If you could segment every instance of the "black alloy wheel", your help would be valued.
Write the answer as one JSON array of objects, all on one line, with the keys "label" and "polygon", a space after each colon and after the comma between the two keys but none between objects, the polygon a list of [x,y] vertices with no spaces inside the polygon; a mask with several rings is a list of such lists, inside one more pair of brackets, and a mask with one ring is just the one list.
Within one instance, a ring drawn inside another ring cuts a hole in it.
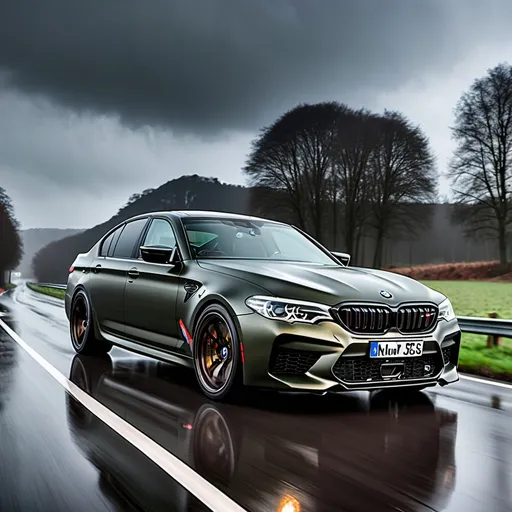
[{"label": "black alloy wheel", "polygon": [[209,398],[220,400],[233,395],[240,390],[242,369],[239,341],[235,325],[226,309],[222,305],[214,304],[207,307],[201,314],[196,327],[193,339],[194,349],[194,366],[201,389]]},{"label": "black alloy wheel", "polygon": [[103,340],[98,338],[95,334],[93,313],[89,298],[86,292],[82,289],[79,289],[73,298],[71,306],[70,321],[70,334],[73,347],[77,353],[87,355],[96,355],[109,353],[113,345]]}]

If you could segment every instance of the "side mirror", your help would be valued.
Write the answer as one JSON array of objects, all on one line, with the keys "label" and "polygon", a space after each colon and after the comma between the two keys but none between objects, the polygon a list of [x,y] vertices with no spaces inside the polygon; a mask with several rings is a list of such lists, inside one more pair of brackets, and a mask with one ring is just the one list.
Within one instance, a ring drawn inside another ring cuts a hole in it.
[{"label": "side mirror", "polygon": [[171,248],[167,246],[154,245],[154,246],[140,246],[141,255],[142,259],[147,262],[153,263],[164,264],[176,264],[179,260],[177,247]]},{"label": "side mirror", "polygon": [[350,254],[346,253],[338,252],[331,252],[331,254],[343,264],[343,265],[348,266],[350,262],[351,258]]}]

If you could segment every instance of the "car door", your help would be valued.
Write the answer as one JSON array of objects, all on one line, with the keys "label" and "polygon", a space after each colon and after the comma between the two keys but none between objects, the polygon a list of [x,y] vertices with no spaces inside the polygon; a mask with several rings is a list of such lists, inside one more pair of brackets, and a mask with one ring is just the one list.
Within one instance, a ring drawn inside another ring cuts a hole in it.
[{"label": "car door", "polygon": [[128,272],[133,265],[132,260],[134,252],[149,218],[142,218],[124,224],[112,233],[106,237],[100,248],[99,255],[92,264],[89,288],[95,315],[102,331],[115,335],[123,335],[125,330],[125,312],[124,307],[125,291]]},{"label": "car door", "polygon": [[[178,341],[178,323],[175,317],[177,294],[180,281],[180,274],[182,266],[178,264],[170,264],[150,263],[143,260],[139,252],[139,257],[132,265],[126,287],[125,297],[126,335],[133,339],[164,350],[174,350]],[[142,241],[140,246],[153,246],[157,245],[172,248],[176,247],[176,238],[169,219],[154,217]]]}]

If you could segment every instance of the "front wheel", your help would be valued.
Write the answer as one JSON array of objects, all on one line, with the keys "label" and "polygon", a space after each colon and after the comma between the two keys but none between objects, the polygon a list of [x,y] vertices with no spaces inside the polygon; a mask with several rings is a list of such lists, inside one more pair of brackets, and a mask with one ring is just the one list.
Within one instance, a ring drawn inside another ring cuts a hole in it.
[{"label": "front wheel", "polygon": [[242,366],[240,350],[240,343],[235,325],[228,311],[219,304],[212,304],[202,312],[197,322],[193,337],[194,351],[194,367],[199,384],[203,392],[211,399],[220,400],[232,398],[240,392],[242,387]]},{"label": "front wheel", "polygon": [[102,339],[96,338],[94,327],[94,320],[92,308],[89,297],[85,291],[81,289],[74,295],[71,306],[70,321],[70,334],[73,347],[77,353],[85,355],[97,355],[109,353],[113,345]]}]

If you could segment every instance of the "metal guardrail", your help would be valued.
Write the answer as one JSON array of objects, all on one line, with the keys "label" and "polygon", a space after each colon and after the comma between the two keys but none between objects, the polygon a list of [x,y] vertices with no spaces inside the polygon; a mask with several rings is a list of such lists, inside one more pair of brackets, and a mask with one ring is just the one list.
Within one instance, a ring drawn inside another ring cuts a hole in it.
[{"label": "metal guardrail", "polygon": [[[457,318],[461,331],[467,333],[512,338],[512,320],[508,319],[502,319],[460,316]],[[62,290],[66,289],[67,285],[63,284],[47,283],[30,283],[40,286]]]},{"label": "metal guardrail", "polygon": [[51,288],[62,290],[66,290],[67,286],[68,285],[62,284],[48,283],[44,283],[35,282],[31,283],[28,284],[31,284],[42,287]]},{"label": "metal guardrail", "polygon": [[461,316],[462,317],[457,317],[461,331],[467,333],[487,335],[510,338],[512,338],[512,320],[506,319],[485,318]]}]

